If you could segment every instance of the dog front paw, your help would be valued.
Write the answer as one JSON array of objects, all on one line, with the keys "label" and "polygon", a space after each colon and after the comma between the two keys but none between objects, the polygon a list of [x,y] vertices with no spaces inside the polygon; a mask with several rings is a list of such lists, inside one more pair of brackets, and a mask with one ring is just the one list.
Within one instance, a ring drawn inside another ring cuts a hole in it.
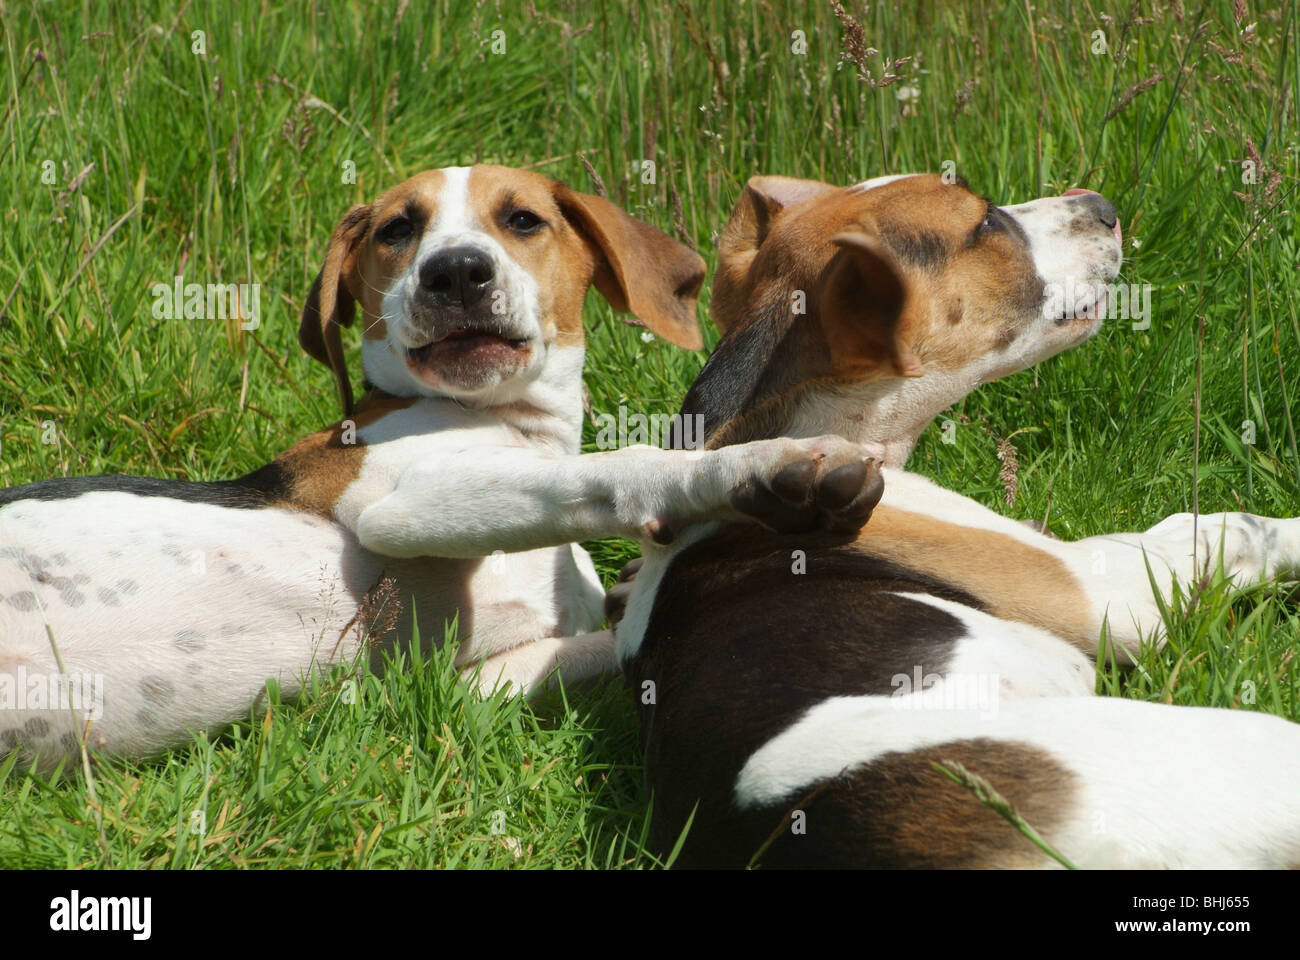
[{"label": "dog front paw", "polygon": [[729,500],[732,508],[778,533],[799,533],[819,530],[853,533],[866,523],[884,491],[880,460],[864,448],[838,437],[828,436],[808,440],[785,441],[790,447],[769,466],[759,471],[731,492]]}]

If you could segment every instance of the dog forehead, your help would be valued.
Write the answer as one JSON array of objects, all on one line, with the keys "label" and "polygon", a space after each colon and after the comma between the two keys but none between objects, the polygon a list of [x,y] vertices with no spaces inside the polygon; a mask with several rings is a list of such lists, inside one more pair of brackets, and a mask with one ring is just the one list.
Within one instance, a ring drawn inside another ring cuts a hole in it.
[{"label": "dog forehead", "polygon": [[379,196],[372,204],[373,222],[380,222],[388,216],[413,209],[426,216],[436,213],[440,203],[445,202],[444,197],[450,181],[461,168],[444,168],[423,171],[392,187]]},{"label": "dog forehead", "polygon": [[869,179],[848,188],[855,191],[866,191],[898,181],[919,176],[925,176],[922,174],[897,174],[893,175],[886,175]]},{"label": "dog forehead", "polygon": [[541,215],[552,216],[558,213],[558,206],[555,200],[556,181],[535,172],[493,165],[481,164],[470,168],[468,175],[468,194],[471,204],[485,216],[490,216],[503,201],[508,200],[522,207],[526,207]]},{"label": "dog forehead", "polygon": [[[889,176],[831,192],[788,211],[776,221],[768,241],[764,242],[753,265],[754,276],[798,276],[802,281],[818,275],[839,249],[830,240],[843,232],[865,232],[875,236],[898,253],[917,248],[918,238],[935,257],[945,250],[950,254],[962,248],[969,233],[982,216],[987,202],[963,185],[947,182],[935,174]],[[941,267],[949,258],[945,255],[929,264],[933,268]]]},{"label": "dog forehead", "polygon": [[835,207],[834,220],[866,222],[873,220],[882,225],[905,227],[915,230],[963,235],[970,229],[969,219],[978,215],[983,209],[985,201],[962,184],[948,182],[936,174],[905,174],[878,178],[847,188],[838,195],[826,198],[828,205]]},{"label": "dog forehead", "polygon": [[388,216],[409,211],[417,213],[433,228],[440,222],[458,221],[463,222],[488,221],[505,199],[511,199],[518,204],[549,215],[558,210],[554,199],[555,181],[534,172],[492,165],[476,165],[472,167],[449,167],[423,171],[389,189],[375,200],[372,206],[374,222],[381,222]]},{"label": "dog forehead", "polygon": [[830,239],[842,232],[860,230],[880,235],[886,242],[893,233],[942,233],[957,237],[966,235],[985,202],[963,186],[945,183],[940,177],[931,175],[903,175],[887,177],[835,190],[783,211],[777,218],[767,240],[762,243],[754,269],[762,274],[782,273],[781,263],[789,267],[819,265],[836,252]]}]

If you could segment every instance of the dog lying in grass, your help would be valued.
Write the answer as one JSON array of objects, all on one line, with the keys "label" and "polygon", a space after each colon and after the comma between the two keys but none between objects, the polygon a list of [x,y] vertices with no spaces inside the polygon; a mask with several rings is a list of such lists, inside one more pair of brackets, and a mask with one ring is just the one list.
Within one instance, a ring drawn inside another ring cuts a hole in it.
[{"label": "dog lying in grass", "polygon": [[[1102,324],[1107,286],[1121,266],[1120,225],[1110,202],[1085,190],[1004,208],[937,176],[887,177],[846,189],[776,176],[751,179],[722,235],[712,310],[724,337],[684,401],[682,414],[703,414],[710,450],[764,438],[834,433],[876,450],[884,462],[884,493],[870,523],[858,533],[786,536],[728,524],[699,525],[669,547],[650,547],[633,579],[612,597],[618,652],[640,712],[655,842],[665,854],[686,833],[678,863],[686,866],[1018,867],[1279,867],[1300,865],[1300,725],[1252,711],[1171,706],[1091,695],[1103,626],[1122,659],[1158,633],[1173,583],[1187,583],[1218,562],[1240,584],[1300,574],[1300,520],[1229,514],[1172,516],[1146,532],[1059,542],[902,469],[916,439],[937,413],[978,386],[1085,342]],[[1081,301],[1061,304],[1063,288],[1089,292]]]}]

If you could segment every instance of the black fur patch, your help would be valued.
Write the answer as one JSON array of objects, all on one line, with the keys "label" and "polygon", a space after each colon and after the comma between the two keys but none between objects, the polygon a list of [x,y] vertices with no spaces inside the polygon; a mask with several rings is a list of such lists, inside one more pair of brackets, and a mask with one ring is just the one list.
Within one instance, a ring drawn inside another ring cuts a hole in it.
[{"label": "black fur patch", "polygon": [[271,463],[242,477],[229,481],[200,482],[121,475],[55,478],[0,490],[0,507],[24,500],[59,500],[72,499],[90,492],[121,492],[143,497],[162,497],[186,502],[205,503],[229,508],[254,509],[276,505],[288,496],[292,475],[278,463]]},{"label": "black fur patch", "polygon": [[675,422],[670,448],[681,449],[680,424],[686,416],[702,415],[706,444],[719,427],[734,420],[751,405],[758,381],[768,367],[785,327],[761,320],[736,330],[722,339],[688,391],[680,410],[681,416]]},{"label": "black fur patch", "polygon": [[935,270],[949,260],[950,252],[947,240],[941,235],[927,231],[914,232],[890,228],[881,231],[881,237],[901,261],[927,271]]},{"label": "black fur patch", "polygon": [[[817,377],[814,369],[827,366],[827,345],[816,337],[809,316],[793,316],[788,295],[771,296],[762,317],[725,335],[688,391],[673,430],[671,448],[681,449],[681,427],[687,416],[701,415],[706,447],[778,436],[787,424],[799,386]],[[725,441],[717,436],[725,428]]]}]

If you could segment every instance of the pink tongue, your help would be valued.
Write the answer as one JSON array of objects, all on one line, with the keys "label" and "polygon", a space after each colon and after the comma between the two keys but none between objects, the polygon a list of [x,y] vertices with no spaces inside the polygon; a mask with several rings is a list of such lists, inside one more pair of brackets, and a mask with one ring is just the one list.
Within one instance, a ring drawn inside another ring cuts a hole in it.
[{"label": "pink tongue", "polygon": [[[1096,191],[1080,188],[1074,188],[1065,192],[1062,196],[1069,196],[1096,193]],[[1116,223],[1112,230],[1116,240],[1122,244],[1123,237],[1122,232],[1121,225],[1117,217]]]}]

